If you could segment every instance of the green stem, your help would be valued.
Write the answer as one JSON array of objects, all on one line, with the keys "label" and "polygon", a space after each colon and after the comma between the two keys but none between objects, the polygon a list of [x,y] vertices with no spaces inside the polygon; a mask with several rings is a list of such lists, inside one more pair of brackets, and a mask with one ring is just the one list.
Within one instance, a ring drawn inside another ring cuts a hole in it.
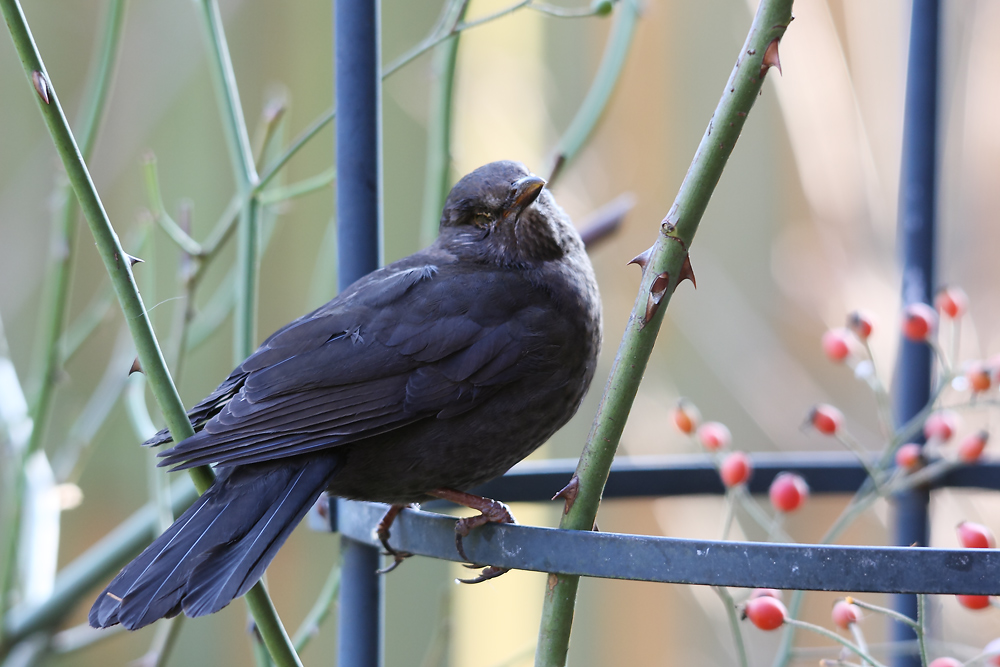
[{"label": "green stem", "polygon": [[618,82],[632,43],[640,13],[639,0],[623,0],[618,3],[617,16],[607,42],[603,56],[590,88],[575,115],[556,146],[554,163],[548,181],[549,188],[556,181],[566,165],[573,160],[584,145],[598,124]]},{"label": "green stem", "polygon": [[316,175],[286,186],[275,186],[262,191],[258,196],[258,200],[262,206],[272,205],[295,198],[303,196],[330,186],[335,181],[335,168],[332,167]]},{"label": "green stem", "polygon": [[926,623],[926,594],[917,594],[917,621],[915,629],[917,635],[919,650],[921,658],[921,664],[924,666],[928,665],[928,655],[926,643],[927,624]]},{"label": "green stem", "polygon": [[[674,203],[660,227],[660,232],[649,254],[637,299],[617,354],[593,425],[575,474],[579,482],[579,493],[560,523],[562,529],[590,530],[593,525],[613,458],[670,297],[682,277],[682,267],[701,218],[763,83],[764,57],[770,44],[777,44],[791,20],[791,0],[762,0],[745,44]],[[567,655],[579,577],[550,574],[546,588],[535,663],[540,667],[557,667],[565,664]]]},{"label": "green stem", "polygon": [[[72,263],[72,250],[75,245],[78,209],[67,182],[60,186],[59,198],[62,203],[53,232],[51,265],[42,310],[42,322],[40,326],[40,361],[36,377],[38,392],[33,401],[32,412],[33,427],[26,447],[20,454],[20,461],[15,461],[16,469],[22,471],[24,461],[40,448],[46,432],[56,386],[63,359],[59,342],[65,327]],[[125,0],[112,0],[107,9],[100,45],[78,122],[80,133],[80,152],[88,160],[96,141],[97,131],[104,114],[118,54],[125,14]],[[10,526],[4,543],[7,547],[0,583],[0,618],[7,606],[13,585],[25,490],[25,478],[19,473],[16,480]]]},{"label": "green stem", "polygon": [[293,642],[296,651],[300,653],[318,632],[319,628],[330,612],[334,602],[337,598],[340,589],[341,573],[341,567],[338,561],[332,568],[313,606],[294,635]]},{"label": "green stem", "polygon": [[[213,0],[203,0],[201,4],[203,21],[210,50],[213,77],[221,108],[225,133],[239,193],[251,193],[259,182],[248,133],[241,106],[235,76],[217,3]],[[242,208],[237,231],[237,295],[235,308],[234,339],[233,351],[235,363],[239,363],[252,353],[255,343],[255,313],[258,273],[258,220],[259,204],[251,194]],[[246,600],[254,617],[258,630],[274,661],[280,667],[301,663],[261,581],[246,594]]]},{"label": "green stem", "polygon": [[914,620],[903,614],[889,608],[864,602],[852,597],[846,598],[846,600],[849,604],[853,604],[865,610],[881,614],[907,625],[917,632],[920,630],[919,622]]},{"label": "green stem", "polygon": [[[436,238],[442,209],[451,184],[451,138],[454,80],[460,34],[454,33],[435,49],[433,65],[434,76],[431,97],[430,119],[428,124],[427,147],[423,209],[420,233],[420,246],[427,246]],[[454,26],[463,20],[468,6],[468,0],[449,3],[444,19]]]},{"label": "green stem", "polygon": [[719,597],[725,607],[738,659],[738,663],[740,667],[748,667],[748,661],[746,651],[741,632],[737,610],[733,598],[725,587],[712,586],[712,589]]},{"label": "green stem", "polygon": [[847,640],[833,632],[821,626],[788,617],[785,621],[785,625],[808,630],[828,638],[842,645],[860,658],[863,662],[867,663],[873,667],[886,667],[853,643]]}]

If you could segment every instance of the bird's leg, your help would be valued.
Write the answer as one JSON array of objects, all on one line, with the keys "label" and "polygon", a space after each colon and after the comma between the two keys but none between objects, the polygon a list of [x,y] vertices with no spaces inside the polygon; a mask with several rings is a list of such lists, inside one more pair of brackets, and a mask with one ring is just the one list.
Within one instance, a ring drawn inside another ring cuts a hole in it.
[{"label": "bird's leg", "polygon": [[413,504],[393,504],[381,519],[377,525],[376,530],[376,534],[385,549],[384,555],[392,556],[394,561],[391,565],[385,568],[378,570],[377,574],[385,574],[395,569],[405,559],[413,555],[407,552],[399,551],[390,546],[388,541],[390,537],[390,527],[399,513],[404,509],[413,507]]},{"label": "bird's leg", "polygon": [[[459,519],[455,527],[457,551],[464,560],[470,561],[464,551],[462,539],[470,533],[472,529],[490,523],[508,523],[512,524],[516,522],[508,506],[501,502],[448,488],[440,488],[429,492],[430,495],[480,511],[480,515]],[[495,566],[490,566],[483,569],[479,576],[469,580],[459,579],[463,583],[478,583],[504,574],[508,569]]]}]

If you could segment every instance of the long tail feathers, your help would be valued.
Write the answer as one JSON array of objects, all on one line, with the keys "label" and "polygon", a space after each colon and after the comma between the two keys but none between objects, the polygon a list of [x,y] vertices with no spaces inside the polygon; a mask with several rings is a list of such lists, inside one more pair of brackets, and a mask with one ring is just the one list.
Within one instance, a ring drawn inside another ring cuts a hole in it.
[{"label": "long tail feathers", "polygon": [[134,560],[121,571],[96,600],[88,615],[92,627],[104,628],[120,623],[129,630],[138,629],[161,618],[175,616],[183,610],[190,617],[214,613],[248,591],[260,578],[282,544],[328,484],[339,466],[338,456],[299,459],[290,458],[264,465],[240,466],[224,471],[210,489]]}]

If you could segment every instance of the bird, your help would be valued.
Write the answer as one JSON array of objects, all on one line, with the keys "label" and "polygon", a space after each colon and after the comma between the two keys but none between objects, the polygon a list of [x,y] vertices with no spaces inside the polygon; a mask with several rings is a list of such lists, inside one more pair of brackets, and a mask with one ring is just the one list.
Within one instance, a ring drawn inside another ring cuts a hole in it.
[{"label": "bird", "polygon": [[[218,475],[209,489],[110,582],[91,607],[88,622],[97,629],[120,624],[131,631],[182,612],[191,618],[215,612],[250,590],[291,532],[324,491],[343,498],[388,503],[392,507],[378,527],[379,537],[399,562],[405,555],[388,548],[389,525],[403,507],[433,498],[445,498],[481,511],[456,525],[456,543],[462,556],[461,535],[486,522],[514,522],[504,503],[468,494],[467,490],[497,477],[538,448],[576,413],[593,379],[601,343],[602,317],[597,282],[585,248],[571,221],[539,178],[518,161],[495,161],[459,179],[445,201],[437,239],[429,247],[360,278],[326,304],[279,329],[187,414],[196,433],[159,453],[159,465],[176,470],[211,464]],[[152,446],[173,442],[165,429],[144,444]],[[498,568],[486,568],[482,579],[504,572]]]}]

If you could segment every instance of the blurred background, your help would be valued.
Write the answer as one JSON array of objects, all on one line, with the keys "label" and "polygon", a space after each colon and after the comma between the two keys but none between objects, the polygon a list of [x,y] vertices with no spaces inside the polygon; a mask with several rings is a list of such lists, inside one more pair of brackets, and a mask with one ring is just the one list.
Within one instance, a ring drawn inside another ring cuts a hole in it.
[{"label": "blurred background", "polygon": [[[895,235],[909,4],[900,0],[811,0],[795,4],[795,19],[781,44],[782,75],[772,70],[704,218],[691,255],[699,288],[684,283],[673,298],[619,451],[620,455],[694,453],[697,445],[671,428],[668,413],[680,395],[695,401],[706,418],[725,422],[744,451],[823,450],[837,445],[799,427],[813,403],[832,402],[845,412],[849,429],[869,449],[881,447],[874,399],[863,383],[821,355],[819,336],[859,307],[875,315],[875,363],[883,379],[891,378],[898,331],[899,287]],[[553,189],[558,200],[577,221],[627,191],[637,202],[621,231],[591,251],[604,301],[605,345],[598,377],[577,417],[534,456],[575,457],[581,451],[638,286],[639,270],[625,263],[652,243],[704,131],[750,25],[755,0],[647,0],[615,95],[590,142]],[[142,162],[155,153],[165,207],[174,216],[190,201],[192,237],[203,240],[230,200],[234,186],[195,4],[133,0],[128,7],[120,65],[90,168],[125,249],[147,260],[134,270],[159,335],[167,340],[177,306],[179,251],[163,232],[150,226]],[[994,117],[1000,104],[1000,4],[986,0],[943,2],[939,277],[943,284],[961,285],[972,299],[971,317],[960,330],[963,359],[985,358],[1000,351],[1000,266],[993,254],[1000,245],[1000,134]],[[464,33],[460,43],[454,105],[453,154],[455,177],[495,159],[519,159],[543,177],[551,169],[553,148],[580,104],[598,64],[613,17],[562,19],[522,10]],[[119,392],[133,357],[115,304],[64,369],[45,443],[59,481],[78,485],[83,503],[63,513],[57,562],[66,564],[150,499],[149,460],[115,395],[108,416],[92,434],[77,422],[98,390]],[[387,577],[386,665],[531,665],[545,575],[517,572],[475,587],[452,583],[466,572],[455,565],[415,557]],[[9,38],[0,45],[0,311],[13,365],[29,399],[38,356],[39,310],[52,240],[60,167]],[[582,583],[569,664],[720,665],[735,661],[723,608],[710,589],[585,579]],[[282,132],[286,143],[332,105],[331,4],[322,2],[269,3],[222,0],[221,5],[245,115],[253,131],[272,99],[286,100]],[[257,339],[334,296],[333,189],[328,187],[277,207],[275,232],[262,258]],[[418,249],[432,69],[428,53],[390,77],[384,84],[385,260],[392,261]],[[24,7],[52,80],[71,119],[83,94],[105,2],[39,0]],[[299,527],[268,571],[269,589],[287,628],[297,628],[337,557],[338,538]],[[725,502],[708,497],[606,502],[598,519],[602,530],[714,539],[721,535]],[[169,664],[250,665],[246,607],[240,601],[218,614],[185,624]],[[176,381],[189,406],[216,386],[234,366],[228,319],[188,356]],[[438,18],[441,0],[383,0],[383,62],[387,64],[424,38]],[[982,493],[943,490],[933,497],[933,546],[956,547],[953,525],[966,518],[1000,529],[1000,500]],[[996,633],[998,611],[971,612],[949,599],[934,600],[936,633],[968,658]],[[72,323],[110,292],[106,275],[85,226],[76,239],[69,317]],[[44,657],[50,665],[123,665],[147,652],[156,627],[110,637],[72,655]],[[816,496],[784,526],[797,541],[816,541],[848,499]],[[291,161],[281,179],[289,184],[321,173],[333,164],[333,132],[328,126]],[[886,544],[888,507],[880,502],[841,538],[841,543]],[[204,310],[232,263],[232,247],[212,264],[195,294],[195,308]],[[305,665],[331,664],[336,639],[332,617],[302,655]],[[744,629],[753,665],[769,665],[779,637]],[[562,504],[514,506],[521,523],[556,526]],[[826,625],[835,594],[807,594],[804,618]],[[506,7],[502,0],[473,0],[468,19]],[[991,425],[986,411],[967,413],[962,433]],[[65,625],[83,623],[93,595],[87,595]],[[882,622],[875,617],[865,626],[870,642],[882,639]],[[806,653],[796,664],[813,664],[827,653]],[[828,645],[800,633],[801,646]],[[748,526],[733,537],[763,538]]]}]

